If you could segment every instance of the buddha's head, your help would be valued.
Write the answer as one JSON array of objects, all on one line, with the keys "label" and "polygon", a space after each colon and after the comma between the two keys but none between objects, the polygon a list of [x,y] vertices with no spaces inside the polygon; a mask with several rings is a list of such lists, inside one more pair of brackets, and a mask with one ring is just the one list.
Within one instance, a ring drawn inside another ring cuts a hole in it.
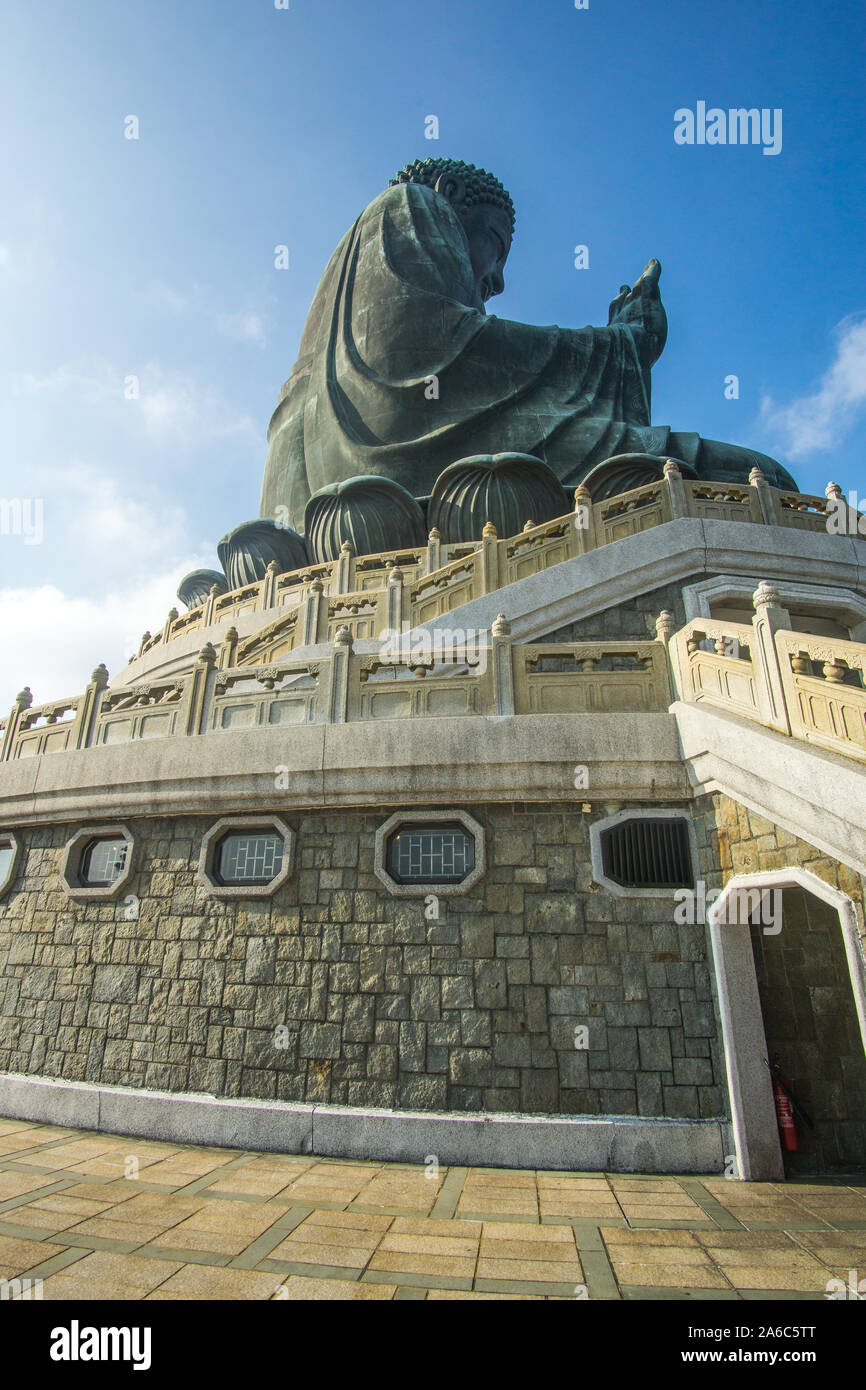
[{"label": "buddha's head", "polygon": [[425,184],[448,199],[458,216],[467,239],[475,282],[476,300],[474,307],[484,310],[485,302],[504,290],[504,268],[510,250],[515,223],[514,205],[510,196],[498,179],[484,170],[457,160],[428,158],[408,165],[391,181],[391,185],[413,182]]}]

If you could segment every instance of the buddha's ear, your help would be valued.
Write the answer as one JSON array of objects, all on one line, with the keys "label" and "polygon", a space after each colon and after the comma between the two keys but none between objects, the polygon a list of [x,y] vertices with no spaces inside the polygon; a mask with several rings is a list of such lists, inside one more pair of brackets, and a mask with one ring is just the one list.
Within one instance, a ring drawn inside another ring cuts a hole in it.
[{"label": "buddha's ear", "polygon": [[448,199],[453,205],[458,206],[465,200],[466,192],[466,186],[464,180],[454,173],[442,173],[435,184],[435,191]]}]

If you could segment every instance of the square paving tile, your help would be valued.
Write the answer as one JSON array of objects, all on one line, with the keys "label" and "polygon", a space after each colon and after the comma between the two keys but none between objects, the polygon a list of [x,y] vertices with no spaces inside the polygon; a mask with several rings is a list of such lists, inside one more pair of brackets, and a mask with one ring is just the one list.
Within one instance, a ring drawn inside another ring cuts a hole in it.
[{"label": "square paving tile", "polygon": [[45,1175],[7,1170],[0,1170],[0,1202],[31,1192],[36,1192],[41,1188],[56,1182],[56,1175]]},{"label": "square paving tile", "polygon": [[391,1284],[348,1281],[337,1279],[319,1279],[300,1276],[289,1276],[284,1279],[282,1287],[286,1292],[278,1291],[273,1297],[278,1300],[285,1297],[289,1300],[360,1301],[388,1301],[393,1299],[397,1286]]},{"label": "square paving tile", "polygon": [[148,1301],[170,1299],[208,1300],[212,1299],[242,1301],[263,1300],[273,1298],[281,1282],[276,1274],[189,1264],[173,1274],[152,1293],[146,1296]]},{"label": "square paving tile", "polygon": [[54,1300],[65,1299],[76,1301],[80,1299],[142,1299],[166,1279],[183,1267],[179,1262],[146,1259],[130,1255],[121,1255],[98,1251],[84,1256],[79,1262],[44,1280],[44,1293],[46,1298]]},{"label": "square paving tile", "polygon": [[0,1266],[13,1272],[5,1277],[14,1277],[24,1273],[60,1253],[66,1247],[41,1241],[33,1241],[10,1236],[0,1235]]},{"label": "square paving tile", "polygon": [[432,1275],[466,1279],[472,1279],[475,1271],[476,1258],[445,1255],[421,1254],[404,1251],[380,1250],[373,1255],[368,1269],[396,1274],[400,1273],[409,1274]]},{"label": "square paving tile", "polygon": [[672,1264],[653,1266],[642,1264],[616,1264],[615,1269],[617,1279],[621,1287],[679,1288],[684,1290],[703,1289],[728,1290],[732,1286],[723,1275],[708,1265],[701,1266]]},{"label": "square paving tile", "polygon": [[375,1249],[374,1243],[357,1246],[339,1245],[324,1242],[312,1243],[290,1238],[282,1242],[271,1251],[268,1258],[274,1260],[283,1261],[289,1264],[296,1263],[362,1270],[366,1267]]},{"label": "square paving tile", "polygon": [[349,1232],[358,1231],[385,1232],[396,1219],[386,1214],[354,1211],[332,1211],[318,1210],[312,1212],[302,1223],[305,1228],[320,1227]]}]

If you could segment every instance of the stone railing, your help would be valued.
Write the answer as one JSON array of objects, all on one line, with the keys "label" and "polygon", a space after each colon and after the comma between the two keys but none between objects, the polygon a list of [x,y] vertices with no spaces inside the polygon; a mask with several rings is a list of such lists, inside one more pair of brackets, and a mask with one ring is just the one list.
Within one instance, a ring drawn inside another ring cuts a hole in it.
[{"label": "stone railing", "polygon": [[866,689],[863,684],[866,667],[866,645],[796,633],[776,632],[775,639],[791,731],[794,736],[807,739],[866,762]]},{"label": "stone railing", "polygon": [[666,709],[670,703],[671,691],[663,642],[638,642],[521,645],[514,648],[515,712],[536,714],[557,713],[632,712]]},{"label": "stone railing", "polygon": [[[108,688],[105,667],[98,667],[83,696],[33,708],[29,690],[21,691],[4,726],[0,761],[153,738],[209,734],[241,728],[444,716],[661,712],[675,699],[723,710],[866,763],[866,644],[796,632],[774,589],[762,583],[754,594],[755,615],[752,624],[697,618],[676,632],[670,612],[659,615],[656,640],[513,644],[509,622],[500,614],[485,641],[444,626],[400,636],[396,623],[375,652],[355,652],[351,626],[340,623],[325,654],[309,662],[272,649],[291,641],[294,629],[311,617],[302,610],[285,616],[242,644],[231,627],[219,649],[206,643],[187,677]],[[319,590],[317,602],[333,624],[339,619]],[[349,597],[365,622],[362,590]]]},{"label": "stone railing", "polygon": [[771,728],[866,763],[866,644],[793,631],[790,616],[769,584],[760,584],[754,595],[755,617],[751,625],[697,618],[672,636],[669,649],[678,698],[690,703],[704,703],[754,720]]},{"label": "stone railing", "polygon": [[[500,539],[490,523],[477,543],[444,544],[434,529],[426,546],[357,557],[346,542],[337,560],[278,575],[274,563],[261,581],[220,596],[215,586],[206,602],[181,616],[172,608],[160,633],[145,633],[136,656],[142,656],[161,643],[230,617],[282,608],[306,612],[292,639],[291,647],[330,640],[344,621],[356,638],[372,634],[364,618],[374,616],[371,610],[350,612],[319,606],[318,596],[356,602],[362,594],[376,609],[372,632],[382,631],[382,609],[394,606],[394,587],[399,586],[399,613],[391,611],[392,626],[423,624],[450,612],[463,603],[569,559],[680,517],[741,521],[829,533],[830,503],[842,496],[837,483],[828,484],[826,498],[772,489],[756,468],[748,485],[685,480],[675,464],[667,463],[663,479],[597,503],[585,487],[576,489],[574,512],[536,527],[530,519],[520,535]],[[858,515],[853,512],[848,534],[856,534]],[[311,626],[309,608],[315,608],[315,623]],[[859,534],[866,536],[865,518]]]},{"label": "stone railing", "polygon": [[179,732],[179,718],[184,696],[185,685],[183,681],[166,680],[145,683],[131,687],[105,691],[95,723],[93,742],[97,744],[111,744],[139,739],[170,736]]},{"label": "stone railing", "polygon": [[12,760],[44,752],[287,724],[334,723],[424,717],[667,710],[673,697],[663,632],[654,641],[513,645],[509,623],[500,614],[486,642],[446,628],[412,638],[413,646],[404,648],[385,638],[378,653],[355,653],[350,627],[339,627],[327,655],[313,661],[284,658],[239,665],[237,632],[230,628],[220,649],[206,643],[187,677],[107,688],[105,671],[78,700],[64,703],[72,712],[62,740],[37,742],[45,732],[36,719],[54,706],[31,711],[23,691],[7,722],[1,760]]},{"label": "stone railing", "polygon": [[86,747],[93,741],[96,717],[108,679],[107,669],[101,665],[93,671],[90,683],[82,695],[33,707],[30,689],[26,687],[17,696],[9,717],[4,723],[0,743],[0,762],[8,760]]}]

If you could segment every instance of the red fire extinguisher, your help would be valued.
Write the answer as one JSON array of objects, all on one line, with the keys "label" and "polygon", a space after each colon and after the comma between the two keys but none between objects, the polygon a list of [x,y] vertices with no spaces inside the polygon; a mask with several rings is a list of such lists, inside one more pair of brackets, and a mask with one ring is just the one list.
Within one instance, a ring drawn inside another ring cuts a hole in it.
[{"label": "red fire extinguisher", "polygon": [[778,1122],[778,1135],[781,1139],[781,1145],[788,1154],[794,1154],[799,1147],[796,1141],[796,1126],[794,1122],[794,1108],[791,1104],[791,1099],[777,1075],[773,1071],[773,1098],[776,1103],[776,1118]]},{"label": "red fire extinguisher", "polygon": [[797,1132],[790,1092],[787,1086],[786,1080],[776,1066],[771,1069],[774,1099],[777,1119],[782,1147],[786,1152],[796,1152],[799,1148]]}]

